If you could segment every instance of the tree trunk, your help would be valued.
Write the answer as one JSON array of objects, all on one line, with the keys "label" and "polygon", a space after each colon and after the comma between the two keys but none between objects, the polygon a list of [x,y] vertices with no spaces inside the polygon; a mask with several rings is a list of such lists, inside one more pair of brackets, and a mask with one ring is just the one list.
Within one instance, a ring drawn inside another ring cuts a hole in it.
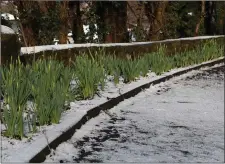
[{"label": "tree trunk", "polygon": [[60,16],[59,14],[60,20],[60,28],[58,36],[59,38],[59,43],[62,44],[66,44],[68,39],[67,34],[68,36],[68,25],[69,21],[68,10],[67,11],[68,7],[68,1],[62,1],[61,3],[60,1],[60,6],[59,11],[60,9]]},{"label": "tree trunk", "polygon": [[105,2],[103,3],[108,3],[104,6],[106,7],[104,15],[104,19],[106,34],[104,39],[105,43],[113,43],[115,42],[116,28],[115,18],[116,16],[113,5],[114,2]]},{"label": "tree trunk", "polygon": [[223,35],[225,35],[225,18],[224,16],[223,23]]},{"label": "tree trunk", "polygon": [[223,24],[223,35],[225,35],[225,19],[224,17]]},{"label": "tree trunk", "polygon": [[82,14],[81,16],[80,5],[80,1],[69,1],[70,16],[71,20],[72,28],[72,37],[74,41],[74,43],[80,43],[84,42],[84,35],[83,26],[81,18]]},{"label": "tree trunk", "polygon": [[205,24],[206,34],[209,35],[214,35],[216,32],[216,28],[215,24],[216,20],[214,19],[216,19],[215,14],[216,16],[215,11],[215,2],[211,1],[206,1],[205,6],[205,10],[206,14],[205,19]]},{"label": "tree trunk", "polygon": [[106,1],[104,2],[96,2],[96,15],[99,17],[97,21],[98,27],[98,35],[103,42],[109,43],[122,42],[126,42],[126,33],[127,29],[126,24],[127,16],[126,12],[127,6],[127,2],[118,2]]},{"label": "tree trunk", "polygon": [[147,18],[148,16],[149,24],[149,30],[148,34],[149,40],[159,40],[160,38],[160,32],[162,31],[164,24],[164,20],[165,10],[168,3],[168,1],[162,1],[160,2],[146,2],[145,5],[145,11]]},{"label": "tree trunk", "polygon": [[99,1],[95,1],[97,2],[93,2],[93,6],[94,5],[96,9],[95,13],[97,17],[96,21],[97,25],[97,33],[99,42],[101,42],[101,43],[105,41],[106,31],[106,26],[104,18],[105,9],[105,5],[103,5],[103,2]]},{"label": "tree trunk", "polygon": [[200,26],[202,23],[203,20],[204,22],[205,10],[205,1],[203,0],[201,2],[201,15],[199,21],[196,26],[195,31],[195,36],[198,36]]},{"label": "tree trunk", "polygon": [[127,37],[127,2],[125,1],[122,1],[117,3],[120,3],[120,7],[118,7],[116,15],[115,19],[116,17],[115,26],[116,24],[115,42],[127,42],[129,41]]}]

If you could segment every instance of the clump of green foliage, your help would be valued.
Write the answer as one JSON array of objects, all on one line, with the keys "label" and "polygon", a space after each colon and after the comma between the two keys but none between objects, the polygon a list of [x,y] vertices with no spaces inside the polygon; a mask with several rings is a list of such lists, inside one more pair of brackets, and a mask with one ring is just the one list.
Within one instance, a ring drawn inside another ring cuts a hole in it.
[{"label": "clump of green foliage", "polygon": [[59,123],[60,118],[63,111],[66,99],[69,97],[70,81],[72,78],[72,76],[70,68],[68,68],[64,67],[63,63],[57,61],[51,60],[39,60],[32,64],[32,94],[35,106],[34,110],[35,110],[39,124],[42,125],[54,123]]},{"label": "clump of green foliage", "polygon": [[98,90],[98,86],[101,85],[103,90],[105,81],[105,74],[104,69],[94,58],[90,58],[88,55],[84,54],[82,55],[77,57],[75,62],[74,63],[75,75],[78,86],[78,90],[79,94],[83,99],[92,98],[97,91]]},{"label": "clump of green foliage", "polygon": [[4,98],[3,112],[1,116],[2,117],[1,119],[7,130],[3,133],[7,136],[21,139],[24,135],[24,133],[23,114],[26,109],[26,104],[28,100],[28,98],[31,93],[31,86],[30,82],[28,78],[30,74],[30,70],[25,66],[18,60],[15,64],[10,64],[9,67],[2,67],[1,70],[1,93]]}]

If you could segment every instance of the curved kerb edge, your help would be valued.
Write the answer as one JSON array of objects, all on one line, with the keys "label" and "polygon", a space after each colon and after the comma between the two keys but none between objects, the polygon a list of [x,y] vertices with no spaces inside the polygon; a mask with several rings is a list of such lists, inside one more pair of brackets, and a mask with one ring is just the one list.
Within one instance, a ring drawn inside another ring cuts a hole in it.
[{"label": "curved kerb edge", "polygon": [[[185,69],[163,77],[153,81],[140,86],[125,93],[102,104],[96,107],[89,110],[80,120],[80,121],[73,125],[73,126],[63,133],[58,137],[56,139],[49,143],[49,146],[53,149],[55,149],[61,143],[66,141],[72,137],[77,129],[80,129],[83,124],[84,124],[90,119],[97,116],[102,110],[107,110],[114,107],[115,106],[124,100],[133,97],[139,93],[144,89],[148,88],[152,85],[158,84],[159,83],[164,82],[176,76],[179,76],[185,73],[189,72],[193,70],[197,70],[203,67],[210,66],[212,66],[216,64],[224,63],[225,58],[221,58],[223,59],[220,59],[205,63]],[[45,145],[47,146],[29,160],[30,163],[36,163],[43,162],[46,158],[46,157],[50,152],[48,145]]]}]

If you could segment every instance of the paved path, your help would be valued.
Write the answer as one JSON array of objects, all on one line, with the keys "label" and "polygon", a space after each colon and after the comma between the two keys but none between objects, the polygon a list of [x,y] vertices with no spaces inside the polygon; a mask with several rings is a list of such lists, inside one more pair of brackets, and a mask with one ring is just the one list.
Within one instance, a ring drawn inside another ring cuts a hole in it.
[{"label": "paved path", "polygon": [[54,155],[50,155],[45,162],[55,161],[56,162],[106,162],[161,162],[224,162],[224,66],[223,67],[211,69],[207,71],[200,72],[194,76],[176,80],[172,80],[150,88],[134,97],[119,104],[119,105],[91,120],[75,133],[71,140],[60,145],[56,150]]}]

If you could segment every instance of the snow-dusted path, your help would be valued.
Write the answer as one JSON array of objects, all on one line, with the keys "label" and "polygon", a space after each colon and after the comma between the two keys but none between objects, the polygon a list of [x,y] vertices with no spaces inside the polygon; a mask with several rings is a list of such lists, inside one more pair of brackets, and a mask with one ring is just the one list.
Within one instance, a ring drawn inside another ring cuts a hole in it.
[{"label": "snow-dusted path", "polygon": [[75,133],[71,140],[60,145],[55,152],[48,156],[45,162],[106,162],[194,162],[224,162],[224,66],[219,68],[210,69],[210,71],[196,71],[194,76],[187,76],[183,78],[176,78],[167,82],[156,85],[132,98],[124,101],[117,106],[106,112],[102,112],[99,116],[91,120]]}]

